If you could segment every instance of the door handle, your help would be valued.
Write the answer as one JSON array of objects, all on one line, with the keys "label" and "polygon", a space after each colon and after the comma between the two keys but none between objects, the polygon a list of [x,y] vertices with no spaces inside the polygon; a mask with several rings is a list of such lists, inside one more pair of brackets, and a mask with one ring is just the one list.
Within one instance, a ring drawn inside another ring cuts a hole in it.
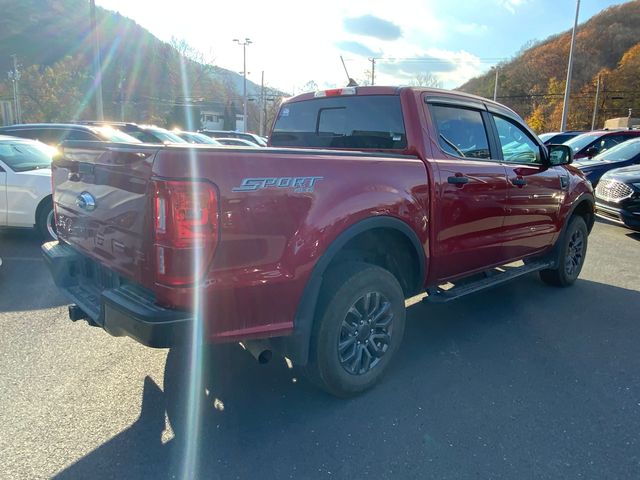
[{"label": "door handle", "polygon": [[526,185],[527,183],[526,179],[525,179],[521,177],[515,177],[517,178],[512,178],[511,181],[513,185],[521,187]]},{"label": "door handle", "polygon": [[449,176],[447,180],[449,184],[452,184],[461,186],[465,184],[469,183],[469,178],[465,176]]}]

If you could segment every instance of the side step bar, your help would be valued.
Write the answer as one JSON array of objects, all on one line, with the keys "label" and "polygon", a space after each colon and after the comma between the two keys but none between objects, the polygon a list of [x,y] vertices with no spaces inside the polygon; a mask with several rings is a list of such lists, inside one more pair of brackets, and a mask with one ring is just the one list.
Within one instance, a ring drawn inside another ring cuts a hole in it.
[{"label": "side step bar", "polygon": [[485,273],[485,278],[462,284],[446,290],[438,287],[427,290],[428,295],[422,301],[426,303],[446,303],[476,292],[505,283],[519,277],[545,269],[553,267],[553,262],[545,261],[539,261],[517,267],[509,268],[505,271],[490,270]]}]

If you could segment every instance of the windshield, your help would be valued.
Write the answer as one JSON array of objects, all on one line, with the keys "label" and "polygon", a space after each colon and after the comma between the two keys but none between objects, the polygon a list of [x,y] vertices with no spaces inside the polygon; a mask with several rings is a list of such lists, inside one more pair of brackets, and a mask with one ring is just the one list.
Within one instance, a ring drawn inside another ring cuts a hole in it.
[{"label": "windshield", "polygon": [[565,143],[567,146],[571,147],[574,153],[578,152],[591,143],[595,141],[603,135],[602,133],[586,133],[573,138]]},{"label": "windshield", "polygon": [[181,138],[177,135],[167,130],[162,129],[158,128],[154,128],[152,129],[147,129],[148,132],[164,143],[188,143],[187,141]]},{"label": "windshield", "polygon": [[554,137],[556,135],[553,133],[545,133],[539,135],[539,139],[543,142],[545,142],[550,139]]},{"label": "windshield", "polygon": [[208,136],[200,133],[192,132],[173,132],[177,135],[188,142],[192,143],[201,144],[220,145],[220,143]]},{"label": "windshield", "polygon": [[629,160],[636,156],[640,155],[640,139],[634,139],[619,144],[597,155],[591,159],[579,163],[584,164],[595,164],[605,162],[610,163],[621,162]]},{"label": "windshield", "polygon": [[370,96],[347,96],[327,97],[285,104],[280,109],[271,138],[271,146],[286,147],[306,147],[360,149],[401,149],[407,147],[406,136],[399,96],[386,95]]},{"label": "windshield", "polygon": [[139,140],[119,130],[106,126],[104,127],[93,127],[97,134],[106,141],[118,143],[141,143]]},{"label": "windshield", "polygon": [[20,172],[39,169],[50,168],[52,157],[52,149],[38,142],[5,141],[0,143],[0,159],[14,171]]}]

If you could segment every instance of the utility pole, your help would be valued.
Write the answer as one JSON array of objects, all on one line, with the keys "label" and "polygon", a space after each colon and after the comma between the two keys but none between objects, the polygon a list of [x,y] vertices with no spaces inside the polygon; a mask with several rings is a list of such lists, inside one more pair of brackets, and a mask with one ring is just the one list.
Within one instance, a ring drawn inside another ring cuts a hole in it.
[{"label": "utility pole", "polygon": [[232,40],[243,47],[243,132],[247,132],[247,80],[246,57],[246,47],[252,43],[253,43],[249,38],[245,38],[242,42],[238,39]]},{"label": "utility pole", "polygon": [[125,120],[125,93],[123,88],[124,86],[125,77],[122,68],[120,71],[120,77],[118,87],[120,98],[120,119],[123,123]]},{"label": "utility pole", "polygon": [[597,80],[596,92],[594,106],[592,119],[591,130],[594,130],[595,128],[596,119],[597,115],[598,105],[600,86],[600,75],[598,75]]},{"label": "utility pole", "polygon": [[90,19],[93,41],[93,56],[95,99],[96,97],[96,112],[97,120],[101,121],[104,120],[102,85],[102,73],[100,53],[100,45],[98,29],[97,29],[95,0],[90,0]]},{"label": "utility pole", "polygon": [[565,131],[566,127],[569,105],[571,86],[571,82],[575,41],[576,34],[579,14],[580,0],[576,0],[576,10],[572,34],[570,48],[568,64],[567,75],[564,98],[561,122],[560,131]]},{"label": "utility pole", "polygon": [[497,99],[498,82],[499,74],[499,70],[497,66],[495,68],[495,77],[494,88],[493,101],[496,101]]},{"label": "utility pole", "polygon": [[13,86],[14,105],[15,113],[15,123],[21,123],[21,109],[19,91],[19,85],[20,73],[18,69],[17,56],[16,54],[12,54],[11,56],[13,60],[13,71],[9,72],[9,78],[11,79]]},{"label": "utility pole", "polygon": [[264,137],[265,119],[266,119],[265,110],[266,110],[265,103],[266,102],[264,88],[264,71],[262,71],[261,76],[261,91],[260,100],[261,98],[260,107],[260,121],[259,134]]},{"label": "utility pole", "polygon": [[371,61],[371,84],[372,86],[375,85],[375,66],[376,58],[374,57],[368,59]]}]

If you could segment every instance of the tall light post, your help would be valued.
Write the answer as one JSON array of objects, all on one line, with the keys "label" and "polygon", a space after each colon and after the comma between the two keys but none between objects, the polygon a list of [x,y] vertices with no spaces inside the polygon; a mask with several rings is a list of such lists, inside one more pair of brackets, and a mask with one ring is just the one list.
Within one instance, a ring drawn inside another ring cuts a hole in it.
[{"label": "tall light post", "polygon": [[13,70],[9,72],[9,78],[13,85],[14,107],[15,111],[14,116],[14,123],[21,123],[21,111],[19,89],[19,81],[21,75],[18,68],[17,57],[16,53],[11,55],[13,62]]},{"label": "tall light post", "polygon": [[100,54],[100,45],[98,29],[97,28],[95,0],[90,0],[90,19],[93,43],[93,60],[94,78],[96,109],[96,114],[97,120],[104,120],[103,100],[102,83],[102,70]]},{"label": "tall light post", "polygon": [[243,47],[243,132],[247,132],[247,80],[246,57],[246,47],[252,43],[253,43],[249,38],[245,38],[243,42],[238,39],[233,39],[234,42]]},{"label": "tall light post", "polygon": [[573,62],[573,54],[574,50],[576,33],[578,21],[580,4],[580,0],[576,0],[576,10],[571,40],[568,64],[567,75],[564,98],[561,122],[560,131],[565,131],[569,105],[569,100],[571,88],[571,82]]}]

